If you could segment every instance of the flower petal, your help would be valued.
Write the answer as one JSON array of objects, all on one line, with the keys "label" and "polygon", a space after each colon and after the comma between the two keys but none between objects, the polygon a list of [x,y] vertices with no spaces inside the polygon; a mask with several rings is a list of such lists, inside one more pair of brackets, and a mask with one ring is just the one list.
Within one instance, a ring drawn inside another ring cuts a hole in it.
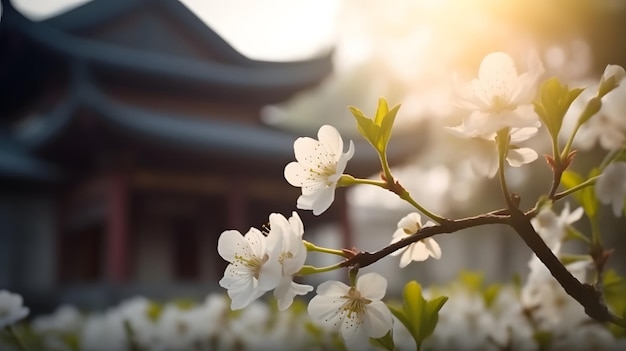
[{"label": "flower petal", "polygon": [[510,149],[506,159],[509,164],[513,167],[520,167],[521,165],[529,163],[534,161],[538,158],[538,154],[533,150],[529,148],[519,148],[517,149]]},{"label": "flower petal", "polygon": [[313,214],[317,216],[321,214],[327,210],[334,201],[335,193],[335,185],[326,188],[318,192],[316,201],[312,205]]},{"label": "flower petal", "polygon": [[366,298],[373,301],[377,300],[381,300],[385,295],[387,287],[387,280],[383,276],[379,274],[374,272],[370,272],[361,276],[357,279],[356,285],[356,289],[361,293],[362,297]]},{"label": "flower petal", "polygon": [[383,336],[392,328],[393,324],[393,319],[391,313],[385,304],[381,301],[372,301],[367,307],[365,317],[365,322],[368,327],[369,331],[369,336],[374,338],[378,338]]},{"label": "flower petal", "polygon": [[220,236],[218,240],[218,245],[217,249],[220,256],[225,260],[232,263],[235,259],[235,255],[239,252],[244,251],[249,251],[248,245],[241,233],[235,230],[228,230],[223,232]]},{"label": "flower petal", "polygon": [[423,242],[426,248],[429,252],[431,257],[435,259],[440,259],[442,254],[441,248],[435,240],[431,238],[427,238],[423,240]]},{"label": "flower petal", "polygon": [[333,330],[337,330],[341,327],[341,323],[343,316],[343,312],[342,307],[346,300],[338,296],[318,295],[312,298],[308,305],[307,310],[312,319],[322,326]]},{"label": "flower petal", "polygon": [[335,162],[339,160],[342,155],[343,151],[343,140],[339,132],[332,126],[328,125],[324,125],[318,130],[318,135],[319,143],[322,144],[325,150],[334,157]]},{"label": "flower petal", "polygon": [[293,282],[290,277],[284,277],[274,291],[274,295],[278,303],[278,307],[280,311],[283,311],[290,307],[296,295],[305,295],[314,289],[309,285],[304,285]]},{"label": "flower petal", "polygon": [[347,295],[348,291],[349,291],[350,287],[343,283],[338,281],[326,281],[318,286],[317,290],[317,294],[320,295],[340,297],[341,296]]},{"label": "flower petal", "polygon": [[316,160],[320,143],[316,140],[308,137],[300,137],[295,140],[294,145],[294,152],[296,160],[304,167],[307,168],[315,167],[317,163]]}]

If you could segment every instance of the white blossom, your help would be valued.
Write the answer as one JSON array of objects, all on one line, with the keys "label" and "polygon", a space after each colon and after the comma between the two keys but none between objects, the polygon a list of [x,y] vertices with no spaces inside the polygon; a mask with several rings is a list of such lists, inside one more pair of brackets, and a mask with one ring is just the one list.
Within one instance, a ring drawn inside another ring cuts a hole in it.
[{"label": "white blossom", "polygon": [[282,269],[279,257],[282,245],[282,238],[278,239],[271,248],[267,246],[267,238],[256,228],[251,228],[244,236],[236,230],[229,230],[222,233],[218,240],[218,252],[222,258],[230,263],[224,272],[224,276],[219,282],[220,286],[226,289],[231,300],[231,308],[235,310],[244,308],[268,291],[276,288],[282,277]]},{"label": "white blossom", "polygon": [[466,84],[457,83],[456,89],[459,96],[459,106],[472,112],[462,123],[462,132],[470,134],[489,135],[505,128],[521,128],[534,126],[539,118],[536,114],[520,108],[531,104],[536,91],[537,82],[544,70],[540,61],[536,55],[530,55],[528,71],[522,74],[518,75],[513,59],[508,54],[501,52],[494,52],[484,57],[480,66],[477,78]]},{"label": "white blossom", "polygon": [[296,161],[288,164],[284,170],[284,177],[292,186],[302,187],[302,194],[297,201],[297,209],[312,210],[314,215],[319,215],[328,209],[334,200],[334,194],[337,184],[354,152],[354,145],[352,141],[347,152],[343,153],[344,144],[340,134],[335,128],[329,125],[323,125],[318,132],[318,140],[307,137],[300,137],[294,143],[294,150]]},{"label": "white blossom", "polygon": [[6,290],[0,290],[0,329],[13,324],[22,319],[26,317],[29,313],[29,309],[23,306],[23,300],[22,296],[18,294],[12,293]]},{"label": "white blossom", "polygon": [[367,346],[370,337],[376,338],[384,336],[392,327],[392,314],[382,300],[386,292],[387,282],[384,277],[376,273],[367,273],[357,279],[355,286],[349,286],[339,281],[328,281],[318,285],[317,294],[310,302],[308,306],[308,311],[313,320],[323,326],[333,330],[339,330],[346,344],[349,349],[362,349]]},{"label": "white blossom", "polygon": [[[437,242],[432,238],[425,238],[395,251],[391,255],[396,256],[402,254],[400,261],[400,268],[404,268],[412,261],[423,261],[430,257],[437,259],[441,258],[441,250]],[[397,242],[406,237],[414,234],[423,227],[433,226],[434,222],[428,221],[422,226],[421,217],[419,213],[413,212],[404,217],[398,222],[396,231],[394,232],[391,243]]]},{"label": "white blossom", "polygon": [[613,212],[616,217],[621,217],[624,208],[624,204],[626,197],[626,162],[615,162],[607,166],[597,181],[595,187],[595,193],[597,198],[604,204],[611,204]]},{"label": "white blossom", "polygon": [[572,104],[568,113],[569,118],[578,118],[591,99],[596,97],[603,84],[612,78],[616,86],[602,97],[602,105],[599,111],[582,125],[576,135],[575,142],[576,146],[585,150],[590,150],[597,142],[604,150],[617,150],[624,146],[626,142],[626,86],[624,78],[625,75],[624,70],[621,66],[613,65],[608,65],[603,74],[600,83],[596,87],[585,89],[580,95]]},{"label": "white blossom", "polygon": [[566,203],[560,215],[558,217],[551,208],[545,208],[539,211],[539,212],[535,217],[531,219],[531,223],[536,232],[539,234],[549,248],[554,252],[559,252],[561,244],[566,235],[567,227],[581,218],[584,212],[582,207],[578,208],[571,213],[569,203]]},{"label": "white blossom", "polygon": [[[456,136],[471,139],[476,144],[477,150],[470,155],[470,164],[475,174],[485,176],[492,178],[496,175],[498,167],[498,151],[496,145],[496,133],[484,134],[480,134],[474,131],[468,131],[464,130],[464,124],[454,127],[446,127],[447,131]],[[537,152],[530,148],[516,146],[517,144],[529,139],[537,134],[540,123],[537,121],[534,127],[516,128],[511,128],[509,134],[511,146],[508,151],[506,158],[507,163],[513,167],[518,167],[535,161],[538,157]]]},{"label": "white blossom", "polygon": [[293,278],[300,270],[304,265],[307,255],[307,250],[302,239],[304,231],[303,223],[297,213],[293,212],[291,217],[288,219],[281,215],[276,213],[271,214],[269,218],[270,228],[270,232],[268,235],[268,242],[270,246],[277,245],[282,245],[280,250],[279,261],[282,267],[282,277],[274,291],[274,295],[278,302],[278,306],[281,311],[286,309],[292,304],[293,300],[296,295],[304,295],[313,290],[313,286],[300,284],[293,282]]}]

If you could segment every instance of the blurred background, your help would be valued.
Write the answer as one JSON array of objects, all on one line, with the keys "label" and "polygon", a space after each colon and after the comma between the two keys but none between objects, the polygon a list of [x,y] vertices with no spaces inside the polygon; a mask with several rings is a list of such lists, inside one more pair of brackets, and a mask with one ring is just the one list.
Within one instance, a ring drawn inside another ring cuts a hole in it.
[{"label": "blurred background", "polygon": [[[455,107],[450,88],[454,74],[465,81],[475,76],[482,57],[493,51],[505,51],[515,58],[521,72],[530,53],[539,54],[549,76],[556,75],[571,86],[595,86],[606,64],[626,65],[626,2],[614,0],[501,1],[475,0],[322,1],[96,0],[3,0],[0,35],[0,286],[22,294],[32,310],[48,312],[62,302],[97,309],[138,294],[157,299],[184,297],[199,299],[216,290],[226,264],[217,253],[217,237],[226,229],[246,230],[264,225],[270,212],[291,215],[300,191],[283,180],[283,167],[293,159],[293,141],[299,136],[314,136],[320,125],[332,124],[357,144],[356,156],[348,164],[347,172],[359,177],[375,176],[379,170],[376,154],[361,140],[346,106],[353,105],[373,115],[378,97],[386,97],[391,105],[402,104],[390,148],[390,159],[397,178],[425,207],[451,218],[474,215],[502,207],[498,184],[472,171],[471,160],[482,147],[446,134],[443,127],[457,125],[465,115]],[[390,291],[396,295],[407,280],[416,279],[424,284],[449,282],[464,270],[482,270],[489,281],[509,282],[514,274],[526,275],[530,251],[508,228],[493,226],[437,237],[444,257],[398,269],[398,257],[389,257],[366,269],[384,273],[390,280]],[[399,220],[412,209],[389,193],[373,187],[341,188],[331,209],[317,218],[302,210],[306,239],[323,246],[375,250],[388,244]],[[541,159],[507,174],[511,187],[522,195],[522,207],[532,207],[536,198],[548,190],[550,173]],[[626,275],[624,218],[615,220],[605,207],[603,225],[606,246],[617,250],[609,265]],[[578,155],[574,168],[586,173],[604,152],[598,147]],[[543,131],[527,143],[541,154],[550,150]],[[310,278],[309,283],[346,278],[343,271]],[[328,257],[310,256],[311,264],[330,264]],[[584,219],[577,224],[583,233],[588,227]],[[565,252],[584,252],[573,244]]]}]

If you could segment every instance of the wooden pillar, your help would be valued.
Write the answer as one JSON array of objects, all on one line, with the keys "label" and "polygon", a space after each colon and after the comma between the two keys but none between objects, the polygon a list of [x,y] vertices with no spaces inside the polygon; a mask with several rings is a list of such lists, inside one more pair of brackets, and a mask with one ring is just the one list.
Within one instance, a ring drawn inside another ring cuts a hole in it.
[{"label": "wooden pillar", "polygon": [[122,283],[128,278],[129,264],[129,247],[128,228],[129,194],[128,179],[126,174],[122,172],[114,172],[108,176],[106,190],[107,212],[105,227],[105,277],[108,282],[115,283]]}]

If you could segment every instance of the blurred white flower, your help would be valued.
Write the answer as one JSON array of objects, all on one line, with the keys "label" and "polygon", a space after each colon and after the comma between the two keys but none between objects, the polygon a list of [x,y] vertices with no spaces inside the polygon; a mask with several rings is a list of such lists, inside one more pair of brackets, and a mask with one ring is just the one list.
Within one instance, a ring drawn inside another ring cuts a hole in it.
[{"label": "blurred white flower", "polygon": [[319,141],[308,137],[299,137],[294,143],[294,151],[297,162],[291,162],[284,168],[284,177],[291,185],[302,188],[302,194],[297,201],[297,209],[312,210],[314,215],[319,215],[328,209],[334,200],[334,194],[337,184],[343,173],[348,162],[354,154],[354,145],[352,141],[347,152],[343,153],[344,142],[341,136],[335,128],[329,125],[323,125],[318,132]]},{"label": "blurred white flower", "polygon": [[0,290],[0,328],[3,328],[7,326],[11,325],[24,318],[29,314],[29,309],[23,306],[23,299],[21,295],[4,290]]},{"label": "blurred white flower", "polygon": [[577,133],[575,140],[575,145],[585,150],[591,149],[598,142],[603,149],[611,151],[619,149],[625,145],[626,141],[626,85],[624,69],[620,66],[614,65],[608,65],[606,68],[598,85],[592,88],[586,88],[572,104],[565,120],[569,119],[569,129],[571,129],[572,119],[578,120],[578,118],[585,108],[590,100],[602,92],[602,105],[597,114],[593,116],[582,125]]},{"label": "blurred white flower", "polygon": [[42,344],[46,349],[57,350],[71,350],[71,347],[66,343],[67,336],[79,332],[83,326],[84,318],[75,306],[67,305],[61,305],[51,315],[40,315],[32,320],[31,325],[33,332],[41,338]]},{"label": "blurred white flower", "polygon": [[293,278],[304,265],[307,255],[307,250],[302,239],[304,231],[303,223],[297,213],[294,211],[288,220],[280,214],[276,213],[271,214],[269,218],[270,228],[270,232],[267,237],[269,246],[282,245],[279,258],[282,268],[282,278],[278,284],[274,291],[274,295],[278,302],[279,310],[283,311],[291,305],[296,295],[304,295],[313,290],[313,287],[309,285],[304,285],[293,282]]},{"label": "blurred white flower", "polygon": [[50,315],[42,315],[34,318],[31,324],[33,330],[37,333],[67,333],[79,330],[83,321],[83,317],[76,307],[69,305],[61,305]]},{"label": "blurred white flower", "polygon": [[603,73],[598,87],[599,93],[604,94],[606,90],[610,91],[618,85],[619,85],[624,78],[626,78],[626,72],[622,66],[609,64],[606,67]]},{"label": "blurred white flower", "polygon": [[[425,239],[415,242],[396,251],[390,255],[395,256],[402,254],[400,261],[400,268],[404,268],[412,261],[423,261],[430,257],[438,260],[441,256],[441,250],[437,242],[432,238],[425,238]],[[398,222],[396,231],[394,232],[391,243],[397,242],[406,237],[414,234],[423,227],[435,226],[434,222],[428,221],[423,225],[421,223],[421,217],[419,213],[413,212],[404,217]]]},{"label": "blurred white flower", "polygon": [[148,312],[151,306],[152,302],[148,299],[142,296],[137,296],[121,302],[116,309],[116,313],[120,316],[122,323],[128,323],[128,325],[132,330],[134,341],[140,345],[145,346],[152,345],[156,339],[155,323],[149,318]]},{"label": "blurred white flower", "polygon": [[166,304],[155,327],[156,335],[155,341],[152,345],[151,350],[162,351],[195,350],[209,348],[210,338],[213,334],[211,331],[220,319],[220,316],[211,314],[209,310],[200,306],[195,306],[188,308],[182,308],[174,304]]},{"label": "blurred white flower", "polygon": [[527,113],[518,109],[522,106],[531,104],[535,94],[538,80],[544,71],[539,58],[535,55],[530,55],[528,71],[522,74],[518,75],[513,59],[504,52],[494,52],[484,57],[479,68],[478,79],[474,79],[468,84],[457,83],[456,89],[459,96],[459,106],[472,111],[461,126],[460,132],[473,135],[489,135],[505,128],[533,127],[539,118],[535,113]]},{"label": "blurred white flower", "polygon": [[[467,132],[463,130],[464,124],[454,127],[446,127],[445,129],[455,136],[472,139],[478,147],[477,151],[471,154],[470,158],[470,164],[474,173],[492,178],[496,175],[498,167],[498,151],[496,145],[496,133],[486,134],[481,134],[474,132]],[[539,122],[536,122],[534,127],[516,128],[512,128],[509,133],[511,146],[508,151],[506,159],[507,163],[513,167],[518,167],[535,161],[538,157],[537,152],[530,148],[518,147],[516,144],[529,139],[538,133]]]},{"label": "blurred white flower", "polygon": [[368,273],[359,277],[356,282],[356,286],[351,287],[341,282],[335,281],[328,281],[318,285],[317,294],[310,302],[308,306],[308,312],[315,322],[332,330],[339,330],[346,344],[349,349],[362,349],[368,345],[370,337],[376,338],[384,336],[392,327],[392,314],[382,300],[386,292],[387,284],[386,278],[377,273]]},{"label": "blurred white flower", "polygon": [[268,291],[276,288],[282,277],[282,269],[279,257],[282,246],[282,238],[278,239],[271,248],[267,246],[267,238],[256,228],[251,228],[245,236],[234,230],[229,230],[222,233],[218,240],[218,252],[222,258],[230,263],[224,272],[224,276],[219,282],[220,286],[226,289],[231,300],[231,309],[236,310],[244,308]]},{"label": "blurred white flower", "polygon": [[604,204],[611,204],[613,212],[616,217],[621,217],[623,212],[626,195],[626,162],[615,162],[607,166],[597,181],[595,187],[595,193],[597,198]]},{"label": "blurred white flower", "polygon": [[81,346],[79,350],[90,351],[108,351],[113,350],[126,351],[130,350],[130,345],[123,321],[122,316],[117,310],[112,309],[102,314],[95,314],[91,315],[87,318],[79,336]]},{"label": "blurred white flower", "polygon": [[571,213],[569,203],[565,203],[565,206],[558,217],[551,208],[543,208],[535,217],[531,219],[531,223],[536,232],[539,234],[549,248],[554,252],[560,251],[560,246],[566,234],[567,227],[581,218],[584,212],[582,207],[578,208]]}]

